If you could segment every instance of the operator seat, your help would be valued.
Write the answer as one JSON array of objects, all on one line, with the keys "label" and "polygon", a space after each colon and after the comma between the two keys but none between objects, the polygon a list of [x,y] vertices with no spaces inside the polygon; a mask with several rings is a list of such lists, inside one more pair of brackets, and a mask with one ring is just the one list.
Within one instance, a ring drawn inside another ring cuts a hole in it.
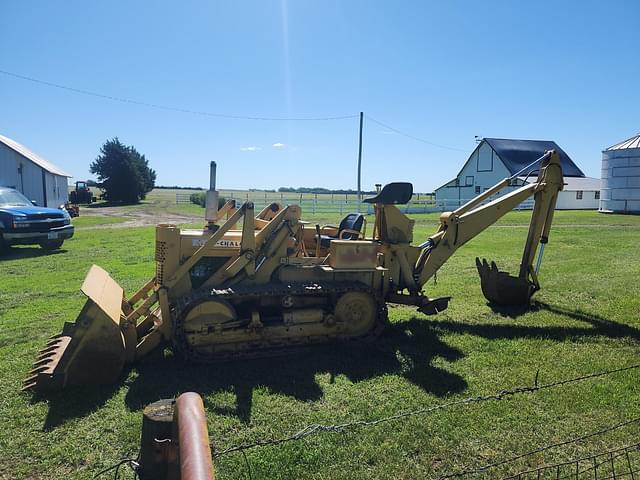
[{"label": "operator seat", "polygon": [[393,183],[386,184],[379,193],[373,197],[363,199],[363,203],[369,203],[385,205],[405,204],[409,202],[413,194],[413,185],[408,182],[391,182]]},{"label": "operator seat", "polygon": [[320,241],[322,247],[329,247],[332,240],[356,240],[360,237],[360,233],[362,229],[365,218],[363,214],[353,212],[346,215],[342,220],[337,228],[338,232],[335,236],[323,235],[319,235]]}]

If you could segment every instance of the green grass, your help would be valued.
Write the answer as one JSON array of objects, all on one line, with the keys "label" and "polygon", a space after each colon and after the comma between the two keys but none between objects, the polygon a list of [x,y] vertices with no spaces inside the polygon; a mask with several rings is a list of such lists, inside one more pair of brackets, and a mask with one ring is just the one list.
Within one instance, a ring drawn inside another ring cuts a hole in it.
[{"label": "green grass", "polygon": [[82,229],[88,227],[100,226],[107,225],[111,225],[126,222],[128,219],[124,217],[116,216],[102,216],[88,215],[84,212],[78,217],[72,219],[72,223],[76,229]]},{"label": "green grass", "polygon": [[[84,301],[79,288],[90,265],[95,262],[106,269],[130,293],[154,274],[154,227],[81,230],[58,253],[46,255],[38,248],[18,247],[0,261],[0,432],[0,479],[68,478],[87,479],[138,449],[143,405],[193,389],[204,396],[211,439],[220,449],[246,441],[290,435],[310,423],[336,423],[360,419],[372,419],[441,402],[531,383],[539,370],[540,383],[635,363],[640,361],[640,264],[637,260],[640,217],[604,215],[593,212],[558,212],[541,271],[542,290],[536,294],[534,308],[518,316],[491,311],[481,293],[473,260],[485,256],[515,272],[526,233],[527,212],[513,212],[463,248],[438,272],[437,283],[424,287],[431,296],[454,295],[448,310],[429,318],[407,308],[390,308],[391,326],[377,344],[368,348],[325,347],[289,357],[206,366],[188,366],[170,356],[146,362],[125,373],[119,386],[73,390],[44,399],[18,391],[36,353],[50,335],[59,332],[64,321],[74,320]],[[249,450],[246,454],[254,478],[341,478],[424,478],[497,459],[584,433],[640,414],[638,369],[539,393],[398,420],[344,434],[322,433],[301,441]],[[637,441],[640,430],[638,424],[502,468],[499,473],[515,472],[529,465],[555,461]],[[232,454],[215,461],[219,479],[249,478],[243,454]],[[438,215],[416,215],[416,241],[433,232]]]}]

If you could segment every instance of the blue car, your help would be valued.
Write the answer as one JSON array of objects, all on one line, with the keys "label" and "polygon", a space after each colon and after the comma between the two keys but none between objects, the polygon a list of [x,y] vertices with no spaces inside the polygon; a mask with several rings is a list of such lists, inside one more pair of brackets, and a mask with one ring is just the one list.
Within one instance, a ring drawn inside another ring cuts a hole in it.
[{"label": "blue car", "polygon": [[22,244],[37,244],[46,250],[52,250],[59,249],[65,240],[73,236],[74,230],[69,214],[63,209],[59,209],[40,207],[13,188],[0,187],[0,253],[5,250],[8,246]]}]

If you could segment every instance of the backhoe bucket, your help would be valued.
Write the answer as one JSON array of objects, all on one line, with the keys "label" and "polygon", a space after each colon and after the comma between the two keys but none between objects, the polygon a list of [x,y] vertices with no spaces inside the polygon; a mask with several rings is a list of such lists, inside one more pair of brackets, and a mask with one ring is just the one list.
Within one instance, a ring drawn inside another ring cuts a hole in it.
[{"label": "backhoe bucket", "polygon": [[68,386],[111,383],[116,380],[123,368],[125,361],[125,341],[120,329],[120,318],[124,292],[122,288],[100,267],[93,265],[86,277],[81,290],[88,297],[75,323],[66,322],[61,334],[54,336],[41,351],[28,378],[24,382],[23,390],[59,390]]},{"label": "backhoe bucket", "polygon": [[486,259],[480,260],[476,257],[476,264],[481,281],[481,285],[482,291],[486,299],[491,303],[502,306],[521,306],[527,304],[536,289],[535,285],[526,278],[514,277],[503,271],[499,271],[494,261],[489,264]]}]

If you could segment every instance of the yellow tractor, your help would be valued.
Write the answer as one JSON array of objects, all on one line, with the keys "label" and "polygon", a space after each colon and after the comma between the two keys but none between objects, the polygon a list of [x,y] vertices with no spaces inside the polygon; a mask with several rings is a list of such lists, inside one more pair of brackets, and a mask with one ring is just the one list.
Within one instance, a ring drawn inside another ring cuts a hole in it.
[{"label": "yellow tractor", "polygon": [[[325,342],[371,340],[384,331],[388,303],[414,306],[427,316],[446,309],[450,297],[430,298],[421,289],[456,250],[533,195],[535,202],[518,276],[499,271],[494,263],[476,260],[483,292],[488,301],[499,304],[526,304],[539,286],[537,275],[543,250],[549,235],[558,192],[564,187],[559,155],[549,150],[536,162],[484,192],[456,210],[441,214],[439,229],[422,243],[413,246],[413,221],[394,205],[407,203],[413,194],[411,183],[390,183],[366,202],[373,205],[375,220],[371,236],[367,236],[363,219],[357,215],[337,227],[318,227],[302,220],[300,206],[272,204],[256,214],[253,203],[246,202],[238,208],[230,201],[218,210],[214,165],[212,161],[210,189],[207,193],[206,228],[199,230],[182,230],[170,224],[156,226],[156,275],[128,299],[121,288],[101,267],[92,266],[81,288],[87,300],[75,323],[65,323],[62,333],[52,338],[39,355],[23,388],[40,391],[61,389],[70,386],[116,382],[124,367],[167,345],[190,361],[206,362],[278,354]],[[537,180],[517,188],[509,188],[513,179],[536,170]],[[538,258],[534,268],[535,255],[540,244]]]}]

